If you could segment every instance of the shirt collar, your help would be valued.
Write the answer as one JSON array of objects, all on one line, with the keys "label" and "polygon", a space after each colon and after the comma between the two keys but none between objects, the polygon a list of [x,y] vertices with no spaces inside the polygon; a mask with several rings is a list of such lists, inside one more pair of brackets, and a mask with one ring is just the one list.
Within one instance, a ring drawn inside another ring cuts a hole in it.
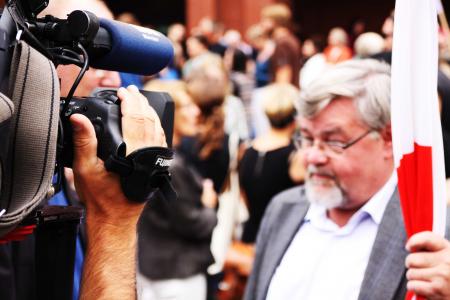
[{"label": "shirt collar", "polygon": [[[387,205],[391,197],[395,190],[397,183],[397,175],[394,171],[388,180],[378,192],[373,195],[366,204],[357,211],[353,217],[362,213],[369,215],[376,224],[379,225]],[[326,209],[322,206],[312,203],[305,216],[304,221],[308,222],[312,220],[316,220],[326,218]]]}]

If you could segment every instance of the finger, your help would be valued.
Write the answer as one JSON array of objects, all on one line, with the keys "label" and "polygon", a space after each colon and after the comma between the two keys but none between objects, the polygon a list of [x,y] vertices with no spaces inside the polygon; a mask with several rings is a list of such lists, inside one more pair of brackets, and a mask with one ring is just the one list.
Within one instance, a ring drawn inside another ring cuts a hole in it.
[{"label": "finger", "polygon": [[120,106],[121,108],[121,112],[123,116],[130,114],[131,114],[135,111],[139,111],[140,110],[140,106],[139,105],[136,109],[136,105],[133,94],[131,93],[129,89],[126,89],[122,87],[118,89],[117,94],[121,102]]},{"label": "finger", "polygon": [[438,265],[441,260],[440,255],[434,252],[417,252],[415,253],[409,254],[406,258],[405,262],[405,266],[408,268],[429,268]]},{"label": "finger", "polygon": [[438,268],[436,267],[432,267],[434,268],[413,268],[409,269],[406,273],[406,278],[409,280],[430,281],[434,278],[434,277],[439,276],[440,273]]},{"label": "finger", "polygon": [[425,231],[413,235],[408,241],[406,245],[406,249],[411,252],[424,251],[438,251],[448,246],[448,241],[444,238],[440,236],[435,233],[427,231]]},{"label": "finger", "polygon": [[92,124],[86,116],[79,114],[73,114],[70,118],[73,130],[74,159],[74,165],[81,167],[85,166],[94,165],[97,163],[97,141],[94,128]]},{"label": "finger", "polygon": [[441,295],[444,294],[444,290],[446,289],[446,285],[444,281],[440,280],[430,281],[412,280],[407,282],[407,289],[410,291],[414,292],[417,296],[421,296],[427,299],[435,299]]},{"label": "finger", "polygon": [[134,100],[138,101],[141,105],[143,101],[142,100],[143,95],[140,92],[138,88],[134,85],[130,85],[127,87],[127,91],[134,97]]}]

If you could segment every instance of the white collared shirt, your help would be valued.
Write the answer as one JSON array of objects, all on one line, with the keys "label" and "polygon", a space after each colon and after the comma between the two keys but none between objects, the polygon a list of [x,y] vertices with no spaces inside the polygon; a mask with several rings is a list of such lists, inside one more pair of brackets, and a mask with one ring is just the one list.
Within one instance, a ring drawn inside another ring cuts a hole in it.
[{"label": "white collared shirt", "polygon": [[336,299],[348,300],[357,299],[377,231],[386,207],[396,187],[397,179],[395,172],[380,190],[362,207],[354,214],[345,226],[340,227],[328,218],[325,208],[312,204],[305,217],[304,222],[292,240],[273,276],[268,289],[267,300],[299,299],[321,300]]}]

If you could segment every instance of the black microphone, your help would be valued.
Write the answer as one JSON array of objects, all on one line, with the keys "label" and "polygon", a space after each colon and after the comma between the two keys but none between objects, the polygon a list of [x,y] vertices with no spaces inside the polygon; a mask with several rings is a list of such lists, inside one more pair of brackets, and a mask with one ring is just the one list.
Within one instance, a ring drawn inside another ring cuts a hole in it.
[{"label": "black microphone", "polygon": [[144,75],[151,75],[157,73],[169,64],[173,58],[174,52],[173,47],[169,39],[162,34],[154,30],[117,21],[100,18],[100,27],[98,32],[92,43],[91,47],[86,50],[89,54],[91,49],[106,47],[109,51],[105,51],[100,55],[94,55],[90,56],[90,65],[95,68],[116,71],[132,73]]}]

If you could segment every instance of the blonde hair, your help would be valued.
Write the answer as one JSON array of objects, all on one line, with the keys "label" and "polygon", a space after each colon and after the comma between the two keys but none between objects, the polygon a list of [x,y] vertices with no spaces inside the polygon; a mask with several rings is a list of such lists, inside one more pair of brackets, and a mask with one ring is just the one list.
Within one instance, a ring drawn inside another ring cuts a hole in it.
[{"label": "blonde hair", "polygon": [[269,85],[266,89],[266,94],[263,100],[263,107],[266,114],[272,127],[279,128],[284,128],[295,120],[296,110],[295,106],[298,101],[300,92],[297,88],[290,84],[286,83],[274,83],[276,84]]},{"label": "blonde hair", "polygon": [[281,26],[285,26],[285,27],[289,26],[291,21],[292,15],[290,8],[285,4],[281,3],[276,3],[278,4],[272,4],[264,7],[261,12],[261,16],[264,20],[264,18],[270,19],[274,21],[276,25]]}]

